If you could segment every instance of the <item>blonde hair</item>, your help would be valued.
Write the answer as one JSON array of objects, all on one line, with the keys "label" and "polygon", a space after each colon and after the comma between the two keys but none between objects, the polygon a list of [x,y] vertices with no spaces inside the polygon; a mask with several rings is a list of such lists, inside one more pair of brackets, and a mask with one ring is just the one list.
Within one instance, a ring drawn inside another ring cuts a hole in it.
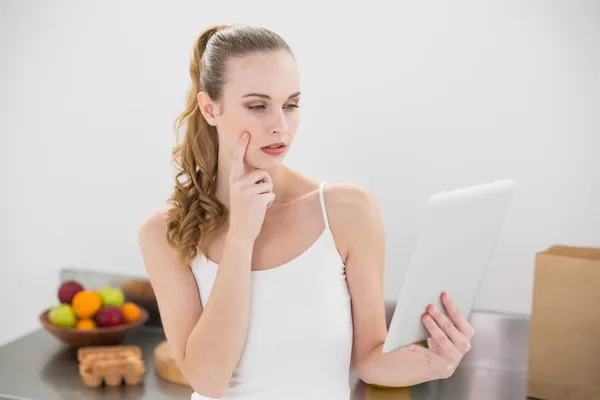
[{"label": "blonde hair", "polygon": [[[204,91],[214,101],[220,101],[226,77],[226,62],[231,57],[238,57],[254,52],[286,50],[292,53],[286,42],[277,34],[265,28],[237,24],[211,26],[202,32],[195,41],[189,67],[191,85],[187,94],[187,103],[185,109],[175,120],[175,130],[177,134],[177,144],[173,150],[173,162],[177,170],[174,189],[169,200],[171,207],[167,213],[167,239],[170,246],[176,249],[183,265],[189,265],[197,255],[204,241],[226,221],[227,216],[226,209],[215,196],[219,141],[216,128],[207,123],[199,109],[197,98],[198,93]],[[179,131],[185,124],[185,134],[180,142]]]}]

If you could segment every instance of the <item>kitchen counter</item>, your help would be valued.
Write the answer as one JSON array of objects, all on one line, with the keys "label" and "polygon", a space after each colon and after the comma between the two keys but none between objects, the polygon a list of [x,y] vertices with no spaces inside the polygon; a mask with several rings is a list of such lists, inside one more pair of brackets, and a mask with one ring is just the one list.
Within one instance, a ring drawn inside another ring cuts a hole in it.
[{"label": "kitchen counter", "polygon": [[[141,347],[147,372],[141,385],[127,387],[91,389],[86,387],[79,376],[76,350],[61,343],[43,329],[38,330],[0,347],[0,399],[52,400],[57,399],[114,400],[147,399],[151,400],[190,399],[192,392],[191,388],[167,382],[156,375],[153,366],[153,349],[166,338],[161,327],[147,324],[126,339],[125,344],[134,344]],[[447,379],[429,382],[408,388],[381,388],[367,385],[351,374],[352,400],[483,400],[526,400],[529,336],[529,316],[473,311],[470,320],[476,330],[471,349],[453,376]],[[68,279],[77,279],[91,286],[115,285],[119,283],[113,276],[68,270],[61,272],[61,281]],[[388,304],[386,308],[388,326],[393,310],[393,304]]]},{"label": "kitchen counter", "polygon": [[44,330],[38,330],[0,348],[0,396],[7,396],[11,398],[35,400],[72,399],[83,400],[108,399],[149,399],[156,400],[179,399],[190,399],[192,390],[187,387],[166,382],[156,375],[153,368],[153,349],[165,338],[162,330],[155,328],[141,328],[130,336],[124,343],[137,345],[141,347],[147,371],[142,385],[127,387],[92,389],[85,386],[79,375],[78,368],[77,353],[75,349],[64,345]]},{"label": "kitchen counter", "polygon": [[[60,400],[83,399],[87,400],[102,399],[148,399],[152,400],[189,399],[193,390],[187,387],[166,382],[154,373],[152,356],[154,347],[164,339],[163,330],[156,328],[142,328],[127,339],[126,343],[139,345],[142,349],[147,371],[142,385],[129,387],[90,389],[84,386],[78,374],[76,351],[62,344],[44,330],[38,330],[0,348],[0,398]],[[352,376],[353,389],[352,400],[402,399],[419,400],[467,400],[471,399],[500,400],[526,399],[526,380],[528,345],[528,319],[521,316],[474,312],[471,319],[477,332],[472,349],[454,375],[450,379],[429,382],[409,388],[380,388],[367,385]]]}]

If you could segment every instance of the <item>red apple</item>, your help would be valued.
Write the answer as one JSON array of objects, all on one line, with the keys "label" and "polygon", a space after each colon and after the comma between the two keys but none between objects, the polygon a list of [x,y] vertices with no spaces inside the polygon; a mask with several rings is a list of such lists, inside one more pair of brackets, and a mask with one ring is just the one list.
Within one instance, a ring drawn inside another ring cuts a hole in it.
[{"label": "red apple", "polygon": [[103,327],[108,327],[120,325],[125,323],[125,320],[121,310],[119,307],[102,307],[96,314],[95,319],[98,326]]},{"label": "red apple", "polygon": [[60,303],[64,303],[71,304],[73,297],[79,292],[84,290],[83,285],[76,281],[70,280],[71,281],[66,281],[62,283],[58,291],[58,298]]}]

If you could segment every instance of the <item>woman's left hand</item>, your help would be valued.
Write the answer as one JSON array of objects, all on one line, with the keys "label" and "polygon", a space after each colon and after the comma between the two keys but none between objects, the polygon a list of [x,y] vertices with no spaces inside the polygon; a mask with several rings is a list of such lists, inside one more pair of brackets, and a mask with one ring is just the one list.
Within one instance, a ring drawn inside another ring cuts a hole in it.
[{"label": "woman's left hand", "polygon": [[462,318],[456,305],[449,295],[443,293],[441,297],[443,304],[449,318],[440,311],[437,307],[430,305],[422,319],[425,326],[432,336],[427,339],[428,349],[418,345],[412,345],[411,350],[416,351],[423,352],[427,359],[427,361],[432,372],[437,379],[444,379],[450,377],[454,372],[465,355],[471,348],[470,342],[474,334],[474,329],[468,321]]}]

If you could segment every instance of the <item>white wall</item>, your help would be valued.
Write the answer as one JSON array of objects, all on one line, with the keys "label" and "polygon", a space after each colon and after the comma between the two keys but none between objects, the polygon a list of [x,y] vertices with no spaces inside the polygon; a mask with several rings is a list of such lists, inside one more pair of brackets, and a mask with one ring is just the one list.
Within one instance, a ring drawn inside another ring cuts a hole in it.
[{"label": "white wall", "polygon": [[55,302],[58,269],[65,265],[132,274],[145,273],[135,240],[139,222],[167,198],[172,184],[170,158],[173,119],[182,108],[187,83],[188,57],[194,36],[209,24],[239,22],[264,25],[281,33],[294,48],[303,74],[302,124],[287,164],[321,180],[357,182],[375,193],[380,201],[387,231],[386,297],[394,298],[411,254],[423,201],[435,191],[513,176],[520,184],[476,308],[529,313],[534,253],[553,243],[600,246],[600,139],[600,53],[600,2],[578,1],[397,2],[356,2],[320,2],[316,13],[308,2],[212,2],[184,1],[154,4],[147,2],[15,1],[2,2],[0,29],[2,68],[0,77],[1,197],[1,240],[0,344],[38,327],[36,313]]}]

